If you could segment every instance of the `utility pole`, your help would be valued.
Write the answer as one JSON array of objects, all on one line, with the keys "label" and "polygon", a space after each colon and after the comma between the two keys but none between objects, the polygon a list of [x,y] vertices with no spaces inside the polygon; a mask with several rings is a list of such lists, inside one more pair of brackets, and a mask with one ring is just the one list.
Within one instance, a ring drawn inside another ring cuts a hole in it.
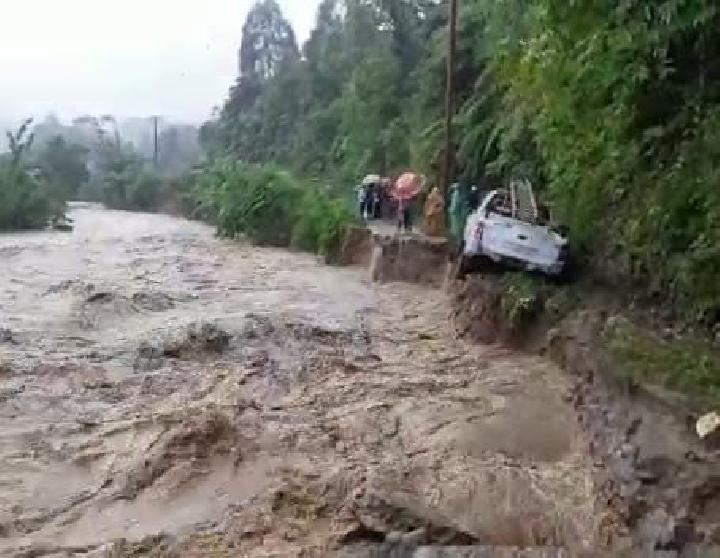
[{"label": "utility pole", "polygon": [[153,162],[156,169],[158,165],[159,154],[158,143],[158,116],[152,116],[153,124]]},{"label": "utility pole", "polygon": [[444,196],[448,193],[455,169],[455,151],[453,137],[453,126],[455,87],[455,66],[457,43],[457,31],[458,9],[459,0],[450,0],[449,9],[449,39],[447,63],[446,106],[446,121],[445,125],[446,129],[445,155],[444,159],[443,180],[442,186]]}]

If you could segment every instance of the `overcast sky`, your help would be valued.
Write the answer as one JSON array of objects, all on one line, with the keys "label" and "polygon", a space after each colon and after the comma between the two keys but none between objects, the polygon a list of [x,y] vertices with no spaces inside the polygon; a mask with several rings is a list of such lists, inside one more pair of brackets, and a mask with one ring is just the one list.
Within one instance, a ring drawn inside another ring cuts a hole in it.
[{"label": "overcast sky", "polygon": [[[122,117],[158,114],[182,121],[201,122],[209,116],[213,106],[221,103],[237,73],[237,51],[240,45],[242,25],[253,0],[0,0],[0,121],[17,120],[28,115],[41,116],[52,111],[64,120],[81,114],[113,114]],[[314,23],[318,0],[279,0],[286,16],[292,23],[301,42],[306,39]]]}]

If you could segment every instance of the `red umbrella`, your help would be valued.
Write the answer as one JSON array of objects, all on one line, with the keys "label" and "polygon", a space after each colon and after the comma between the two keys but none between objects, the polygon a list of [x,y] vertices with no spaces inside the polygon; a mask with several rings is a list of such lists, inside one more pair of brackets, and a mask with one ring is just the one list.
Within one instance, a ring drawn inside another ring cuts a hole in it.
[{"label": "red umbrella", "polygon": [[394,186],[391,193],[394,198],[398,200],[409,200],[415,197],[421,190],[423,182],[423,178],[419,175],[414,173],[405,173],[399,177]]}]

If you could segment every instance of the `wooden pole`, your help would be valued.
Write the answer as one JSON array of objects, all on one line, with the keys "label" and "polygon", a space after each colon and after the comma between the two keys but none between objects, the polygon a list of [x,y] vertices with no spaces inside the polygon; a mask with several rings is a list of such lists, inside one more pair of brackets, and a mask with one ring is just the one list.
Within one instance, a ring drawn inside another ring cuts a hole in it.
[{"label": "wooden pole", "polygon": [[445,126],[446,130],[445,152],[442,189],[444,195],[447,195],[454,173],[455,151],[453,137],[453,124],[454,108],[455,86],[455,66],[457,43],[458,0],[450,0],[449,11],[449,39],[447,63],[446,106],[446,121]]},{"label": "wooden pole", "polygon": [[153,162],[155,167],[157,168],[159,160],[158,130],[158,119],[157,115],[152,117],[153,123]]}]

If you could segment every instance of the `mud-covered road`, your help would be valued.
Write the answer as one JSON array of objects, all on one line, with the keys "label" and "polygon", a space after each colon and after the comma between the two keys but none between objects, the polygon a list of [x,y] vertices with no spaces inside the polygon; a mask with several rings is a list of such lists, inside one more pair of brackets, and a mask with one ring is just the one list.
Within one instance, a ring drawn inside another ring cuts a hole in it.
[{"label": "mud-covered road", "polygon": [[0,234],[0,556],[164,556],[371,556],[371,548],[429,543],[588,548],[595,529],[589,467],[573,414],[561,400],[566,388],[561,372],[543,359],[456,341],[448,324],[443,291],[400,284],[370,284],[365,270],[325,267],[313,257],[218,240],[207,226],[165,216],[112,212],[89,207],[74,209],[74,233]]}]

